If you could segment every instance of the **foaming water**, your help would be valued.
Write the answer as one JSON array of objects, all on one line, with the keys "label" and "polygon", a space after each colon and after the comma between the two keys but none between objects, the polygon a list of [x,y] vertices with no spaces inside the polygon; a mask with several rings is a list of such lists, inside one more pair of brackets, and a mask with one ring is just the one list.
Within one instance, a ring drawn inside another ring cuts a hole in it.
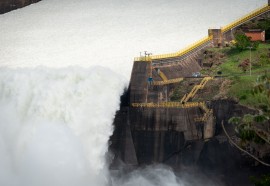
[{"label": "foaming water", "polygon": [[105,156],[108,149],[108,140],[113,131],[112,124],[116,110],[119,109],[120,96],[127,85],[132,65],[132,58],[139,55],[140,51],[148,50],[155,54],[176,51],[206,35],[209,27],[219,27],[264,4],[266,0],[232,0],[224,1],[208,0],[205,7],[205,0],[193,0],[189,1],[179,0],[168,1],[164,0],[129,1],[123,0],[110,1],[106,0],[95,1],[85,0],[76,1],[72,0],[44,0],[36,4],[0,16],[1,27],[0,32],[0,91],[0,185],[7,186],[80,186],[91,185],[95,186],[118,185],[129,186],[146,185],[189,186],[192,181],[184,181],[176,176],[168,167],[149,167],[135,171],[122,177],[110,177]]},{"label": "foaming water", "polygon": [[113,130],[111,123],[114,117],[115,112],[119,107],[119,98],[125,85],[122,77],[107,69],[98,67],[87,69],[77,67],[58,69],[43,68],[25,69],[25,68],[13,70],[5,68],[0,68],[0,116],[1,120],[0,125],[0,185],[90,185],[107,185],[109,180],[106,172],[105,155],[107,148],[108,139]]}]

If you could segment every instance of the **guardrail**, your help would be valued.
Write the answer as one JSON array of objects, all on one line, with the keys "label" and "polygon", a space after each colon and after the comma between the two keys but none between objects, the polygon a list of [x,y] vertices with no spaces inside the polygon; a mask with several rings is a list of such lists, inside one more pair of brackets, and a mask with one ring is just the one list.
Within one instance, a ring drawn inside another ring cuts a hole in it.
[{"label": "guardrail", "polygon": [[260,15],[261,14],[266,12],[270,10],[270,6],[268,6],[268,4],[265,5],[257,9],[242,17],[227,25],[221,28],[221,32],[223,33],[235,27],[240,25],[249,20]]},{"label": "guardrail", "polygon": [[141,57],[136,57],[135,56],[134,61],[139,62],[152,62],[152,60],[150,56],[145,56],[147,57],[143,56],[139,56]]},{"label": "guardrail", "polygon": [[171,79],[163,81],[153,81],[153,85],[155,86],[159,86],[164,85],[176,83],[183,81],[184,78],[177,78],[175,79]]},{"label": "guardrail", "polygon": [[[152,59],[152,60],[168,58],[178,57],[184,55],[200,46],[212,40],[213,37],[211,36],[207,36],[209,37],[206,37],[183,49],[177,52],[173,53],[158,55],[154,55],[148,57]],[[136,57],[135,56],[134,61],[147,61],[146,57]]]},{"label": "guardrail", "polygon": [[131,103],[132,107],[138,107],[155,108],[187,108],[198,107],[203,104],[205,103],[203,102],[191,102],[183,104],[179,102],[162,102],[160,103]]},{"label": "guardrail", "polygon": [[193,98],[199,89],[203,89],[205,85],[209,80],[213,79],[213,77],[204,77],[200,83],[199,85],[195,85],[192,89],[189,94],[183,96],[183,97],[180,102],[185,103],[191,98]]},{"label": "guardrail", "polygon": [[203,122],[207,121],[208,117],[213,113],[213,110],[212,109],[208,109],[205,103],[206,102],[190,102],[183,104],[179,102],[162,102],[160,103],[132,103],[132,107],[150,108],[186,108],[201,107],[204,111],[205,112],[203,116],[195,119],[196,122]]},{"label": "guardrail", "polygon": [[163,81],[167,81],[168,79],[164,73],[160,70],[159,69],[158,74],[162,79]]}]

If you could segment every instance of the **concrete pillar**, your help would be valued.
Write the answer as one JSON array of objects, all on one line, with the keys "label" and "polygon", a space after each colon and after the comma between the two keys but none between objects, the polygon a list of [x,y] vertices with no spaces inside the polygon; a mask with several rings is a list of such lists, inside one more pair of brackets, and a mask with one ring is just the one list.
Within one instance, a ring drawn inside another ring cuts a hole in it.
[{"label": "concrete pillar", "polygon": [[222,45],[223,39],[221,31],[221,29],[209,29],[208,31],[208,35],[211,36],[213,36],[213,43],[215,47],[223,46]]},{"label": "concrete pillar", "polygon": [[270,6],[270,0],[268,0],[268,6]]},{"label": "concrete pillar", "polygon": [[147,99],[148,89],[148,84],[149,72],[151,63],[149,62],[144,62],[138,61],[140,62],[134,62],[131,76],[130,85],[130,102],[133,103],[145,103]]}]

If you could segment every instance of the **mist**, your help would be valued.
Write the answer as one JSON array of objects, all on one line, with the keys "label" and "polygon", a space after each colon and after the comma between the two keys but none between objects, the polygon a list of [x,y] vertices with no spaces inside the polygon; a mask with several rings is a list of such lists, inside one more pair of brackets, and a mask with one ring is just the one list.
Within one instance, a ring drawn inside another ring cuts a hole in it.
[{"label": "mist", "polygon": [[106,154],[108,150],[108,141],[113,132],[112,124],[115,113],[119,108],[121,95],[128,84],[132,66],[133,58],[145,50],[157,54],[177,51],[189,44],[207,35],[207,28],[212,27],[217,28],[228,23],[252,10],[265,4],[266,0],[236,0],[224,1],[208,0],[206,5],[205,0],[197,0],[185,1],[173,0],[169,2],[164,0],[150,1],[103,0],[99,1],[49,0],[44,0],[38,3],[8,13],[0,16],[0,161],[0,185],[7,186],[80,186],[91,185],[95,186],[116,185],[130,186],[141,185],[163,185],[170,186],[179,185],[188,186],[203,182],[207,185],[213,185],[217,183],[207,179],[186,175],[177,175],[169,168],[161,165],[142,168],[127,174],[121,173],[116,176],[111,176],[109,172]]}]

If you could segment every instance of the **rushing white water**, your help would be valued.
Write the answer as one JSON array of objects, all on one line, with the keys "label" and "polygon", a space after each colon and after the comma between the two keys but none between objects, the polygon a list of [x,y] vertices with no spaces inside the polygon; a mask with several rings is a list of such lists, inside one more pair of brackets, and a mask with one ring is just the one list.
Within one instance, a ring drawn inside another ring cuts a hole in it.
[{"label": "rushing white water", "polygon": [[[154,53],[173,52],[206,35],[208,27],[219,27],[265,3],[265,0],[234,0],[226,1],[208,0],[205,7],[205,0],[178,1],[174,0],[169,2],[164,0],[150,1],[105,0],[97,1],[83,0],[79,1],[69,0],[62,1],[52,0],[43,0],[42,2],[0,16],[0,144],[0,185],[7,186],[12,185],[19,186],[63,186],[83,185],[103,186],[111,183],[105,158],[108,140],[113,131],[112,124],[115,112],[119,107],[119,99],[127,83],[132,65],[132,58],[138,55],[140,51],[149,50]],[[127,179],[113,179],[112,184],[117,185],[188,185],[177,178],[171,171],[164,168],[149,169],[138,171]]]},{"label": "rushing white water", "polygon": [[[0,183],[5,179],[11,176],[12,180],[18,181],[20,185],[89,185],[89,183],[95,183],[95,185],[105,185],[107,181],[106,175],[105,156],[108,138],[112,133],[112,127],[111,123],[114,116],[115,110],[119,108],[119,96],[124,88],[122,78],[111,71],[98,67],[87,69],[73,67],[58,69],[43,68],[33,69],[20,69],[14,70],[5,68],[0,70],[0,116],[1,120],[0,129],[0,153],[1,159],[0,178]],[[1,185],[10,185],[2,183]]]}]

